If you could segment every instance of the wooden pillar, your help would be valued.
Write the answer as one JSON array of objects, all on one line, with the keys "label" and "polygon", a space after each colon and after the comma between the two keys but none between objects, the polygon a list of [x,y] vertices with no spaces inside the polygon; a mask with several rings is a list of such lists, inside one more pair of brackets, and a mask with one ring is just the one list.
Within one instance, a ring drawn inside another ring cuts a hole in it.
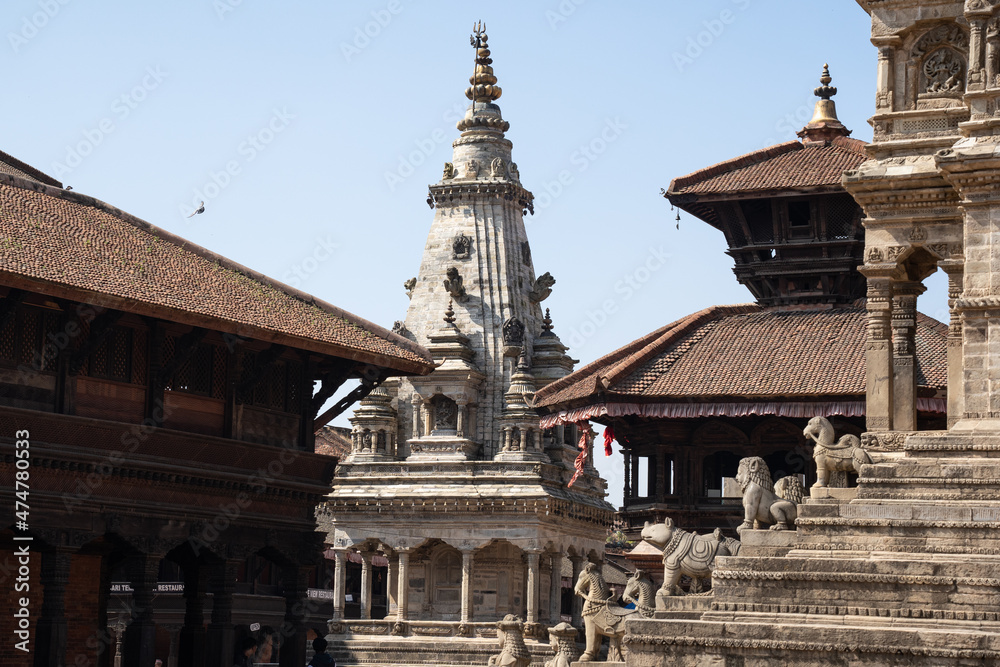
[{"label": "wooden pillar", "polygon": [[155,624],[152,604],[158,577],[161,554],[138,554],[127,557],[126,568],[132,589],[132,617],[124,636],[123,657],[125,666],[152,664],[155,660]]},{"label": "wooden pillar", "polygon": [[232,609],[237,573],[242,561],[236,560],[227,560],[213,565],[209,575],[213,589],[211,619],[206,631],[206,667],[231,667],[234,647],[234,631],[232,621]]},{"label": "wooden pillar", "polygon": [[178,663],[186,667],[204,667],[206,650],[206,634],[204,626],[204,603],[207,584],[207,567],[198,562],[184,569],[184,590],[183,595],[185,602],[184,624],[180,631],[178,654]]},{"label": "wooden pillar", "polygon": [[624,483],[623,504],[627,507],[632,496],[631,469],[632,454],[630,449],[623,449],[624,469]]},{"label": "wooden pillar", "polygon": [[285,603],[285,612],[282,627],[283,637],[280,650],[280,667],[300,667],[307,663],[306,647],[307,633],[306,623],[307,593],[310,568],[299,565],[288,565],[282,568],[283,572]]}]

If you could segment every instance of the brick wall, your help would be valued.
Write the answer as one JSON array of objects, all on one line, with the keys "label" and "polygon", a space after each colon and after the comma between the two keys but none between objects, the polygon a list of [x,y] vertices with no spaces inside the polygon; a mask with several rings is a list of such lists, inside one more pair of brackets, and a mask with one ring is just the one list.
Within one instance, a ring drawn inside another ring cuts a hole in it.
[{"label": "brick wall", "polygon": [[[66,667],[95,667],[98,663],[98,652],[101,646],[107,643],[105,635],[99,634],[97,623],[101,575],[101,557],[94,555],[75,555],[71,558],[70,577],[65,600],[68,625]],[[113,643],[106,648],[113,651],[114,647]]]}]

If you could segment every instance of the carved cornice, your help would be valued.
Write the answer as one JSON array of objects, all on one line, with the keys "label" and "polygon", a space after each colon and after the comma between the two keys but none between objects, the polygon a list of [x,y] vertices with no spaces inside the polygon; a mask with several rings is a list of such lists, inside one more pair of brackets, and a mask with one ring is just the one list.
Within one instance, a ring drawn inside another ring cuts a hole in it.
[{"label": "carved cornice", "polygon": [[429,186],[428,203],[431,207],[452,205],[456,202],[466,202],[470,200],[479,200],[500,199],[514,202],[527,213],[534,213],[533,204],[533,194],[518,183],[510,181],[497,181],[473,180],[464,182],[454,181]]}]

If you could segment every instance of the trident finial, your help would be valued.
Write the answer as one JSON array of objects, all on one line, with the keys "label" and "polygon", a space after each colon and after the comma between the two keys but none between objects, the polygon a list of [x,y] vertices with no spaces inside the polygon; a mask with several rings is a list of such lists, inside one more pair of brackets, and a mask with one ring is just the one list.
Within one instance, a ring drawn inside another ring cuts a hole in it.
[{"label": "trident finial", "polygon": [[479,21],[474,24],[473,32],[470,36],[470,43],[476,51],[474,75],[470,78],[471,85],[466,91],[466,96],[475,103],[480,102],[493,102],[501,96],[501,88],[496,85],[497,80],[493,72],[485,22]]}]

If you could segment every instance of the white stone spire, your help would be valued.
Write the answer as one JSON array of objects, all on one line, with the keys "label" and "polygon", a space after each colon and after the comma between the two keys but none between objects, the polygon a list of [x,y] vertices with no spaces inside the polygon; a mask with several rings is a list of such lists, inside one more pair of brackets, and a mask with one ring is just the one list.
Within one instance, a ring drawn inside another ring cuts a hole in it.
[{"label": "white stone spire", "polygon": [[[495,102],[501,94],[493,68],[484,27],[477,25],[472,40],[476,51],[475,70],[466,93],[472,103],[457,127],[462,133],[453,144],[453,159],[445,165],[442,179],[429,187],[429,201],[435,212],[404,324],[406,330],[417,342],[427,345],[440,326],[440,315],[451,299],[454,310],[454,326],[467,338],[474,353],[472,363],[483,377],[475,400],[465,407],[464,422],[472,427],[465,436],[479,444],[474,458],[490,459],[501,450],[499,421],[504,407],[504,397],[522,345],[531,360],[533,339],[542,332],[542,315],[539,302],[548,296],[553,279],[547,275],[537,282],[522,216],[532,210],[532,194],[521,186],[518,169],[511,159],[512,143],[503,135],[509,126]],[[401,441],[426,432],[424,426],[413,428],[414,413],[420,420],[433,418],[434,384],[429,378],[400,384],[399,401]],[[413,395],[415,385],[419,385],[415,403]]]}]

